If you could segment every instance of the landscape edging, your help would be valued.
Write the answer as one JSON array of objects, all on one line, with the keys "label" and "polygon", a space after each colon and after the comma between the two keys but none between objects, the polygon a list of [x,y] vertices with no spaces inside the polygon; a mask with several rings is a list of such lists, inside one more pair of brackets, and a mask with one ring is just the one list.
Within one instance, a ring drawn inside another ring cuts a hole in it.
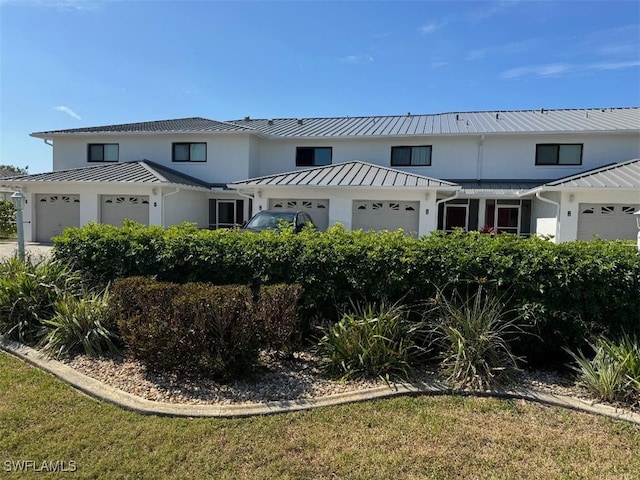
[{"label": "landscape edging", "polygon": [[6,339],[0,335],[0,349],[7,353],[55,376],[88,396],[114,404],[124,409],[147,415],[202,417],[243,417],[281,413],[405,395],[416,395],[429,394],[433,395],[456,394],[512,399],[519,399],[545,405],[566,408],[626,421],[640,425],[640,415],[623,409],[562,395],[550,394],[533,390],[454,391],[444,383],[438,381],[395,384],[359,391],[329,395],[316,398],[233,405],[206,405],[178,404],[148,400],[115,388],[82,373],[61,362],[46,357],[33,348]]}]

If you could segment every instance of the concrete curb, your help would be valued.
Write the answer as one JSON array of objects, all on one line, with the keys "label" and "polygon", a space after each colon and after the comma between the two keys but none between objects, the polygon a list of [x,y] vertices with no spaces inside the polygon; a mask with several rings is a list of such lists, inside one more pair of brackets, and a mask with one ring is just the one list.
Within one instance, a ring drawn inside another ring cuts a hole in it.
[{"label": "concrete curb", "polygon": [[0,336],[0,349],[9,354],[52,374],[88,396],[117,405],[122,408],[146,415],[201,417],[243,417],[281,413],[405,395],[433,395],[456,394],[512,399],[520,399],[544,405],[566,408],[626,421],[640,425],[640,415],[632,412],[605,405],[560,395],[554,395],[527,389],[502,391],[453,391],[444,383],[438,381],[395,384],[361,391],[343,393],[310,399],[268,402],[257,404],[225,405],[192,405],[150,401],[117,389],[85,375],[62,363],[44,356],[36,350],[18,343],[7,340]]}]

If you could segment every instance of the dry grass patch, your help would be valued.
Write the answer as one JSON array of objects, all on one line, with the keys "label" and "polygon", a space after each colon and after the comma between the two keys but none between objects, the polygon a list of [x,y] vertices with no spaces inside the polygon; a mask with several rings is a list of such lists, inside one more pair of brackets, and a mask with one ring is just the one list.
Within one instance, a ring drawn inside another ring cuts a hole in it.
[{"label": "dry grass patch", "polygon": [[[633,478],[640,469],[640,429],[635,425],[560,409],[543,407],[527,403],[455,396],[401,398],[279,415],[241,419],[198,419],[143,416],[85,397],[54,378],[4,354],[0,355],[0,470],[6,460],[74,460],[78,468],[74,478],[252,478],[317,479],[330,478],[368,479],[375,478],[524,478],[546,479],[569,478]],[[22,478],[33,477],[32,472]]]}]

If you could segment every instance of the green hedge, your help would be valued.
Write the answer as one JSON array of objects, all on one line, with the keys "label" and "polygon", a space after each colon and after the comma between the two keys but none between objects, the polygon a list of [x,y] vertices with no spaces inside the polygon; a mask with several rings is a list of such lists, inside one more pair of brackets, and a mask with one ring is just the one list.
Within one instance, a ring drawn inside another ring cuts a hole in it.
[{"label": "green hedge", "polygon": [[112,285],[110,303],[118,324],[120,334],[133,356],[152,368],[171,370],[196,371],[224,379],[240,376],[250,371],[257,362],[259,349],[276,347],[282,350],[291,350],[292,344],[299,336],[297,305],[301,290],[299,285],[273,285],[261,287],[256,301],[250,287],[240,285],[214,285],[207,283],[193,283],[179,284],[168,282],[160,282],[148,277],[131,277],[117,280]]},{"label": "green hedge", "polygon": [[245,284],[255,288],[272,283],[296,283],[303,287],[301,314],[307,324],[318,316],[335,320],[353,302],[385,299],[394,302],[400,299],[409,306],[432,298],[438,288],[463,289],[465,285],[489,284],[512,299],[510,307],[526,310],[531,334],[514,347],[517,353],[526,355],[531,363],[547,362],[565,358],[561,347],[575,348],[582,345],[588,337],[601,334],[613,335],[623,330],[632,333],[640,331],[640,257],[634,249],[619,242],[571,242],[558,245],[538,238],[524,239],[509,235],[490,236],[477,233],[435,234],[417,239],[409,238],[397,232],[376,234],[357,231],[352,233],[337,225],[324,232],[265,232],[258,234],[231,230],[203,231],[187,224],[166,229],[128,224],[122,228],[91,224],[85,227],[67,230],[55,240],[54,256],[72,263],[87,275],[102,281],[133,275],[155,275],[158,279],[175,282],[210,282],[216,284]]}]

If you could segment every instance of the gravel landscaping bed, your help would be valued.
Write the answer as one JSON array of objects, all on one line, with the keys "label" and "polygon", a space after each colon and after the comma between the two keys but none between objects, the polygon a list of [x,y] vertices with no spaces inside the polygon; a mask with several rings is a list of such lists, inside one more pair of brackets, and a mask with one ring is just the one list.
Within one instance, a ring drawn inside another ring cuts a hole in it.
[{"label": "gravel landscaping bed", "polygon": [[[379,379],[338,381],[324,378],[317,369],[317,358],[309,352],[296,352],[293,357],[284,359],[265,353],[261,355],[261,367],[253,378],[222,383],[206,378],[190,375],[147,370],[141,363],[125,355],[108,355],[95,358],[82,355],[62,360],[66,364],[89,376],[121,390],[149,400],[181,404],[252,404],[266,402],[311,398],[340,393],[364,390],[385,385],[384,381]],[[520,386],[542,392],[569,396],[595,402],[586,389],[577,385],[570,374],[563,372],[541,371],[523,371],[519,381]],[[640,411],[638,402],[625,405],[615,405],[634,411]],[[433,372],[422,372],[420,380],[434,379]]]}]

